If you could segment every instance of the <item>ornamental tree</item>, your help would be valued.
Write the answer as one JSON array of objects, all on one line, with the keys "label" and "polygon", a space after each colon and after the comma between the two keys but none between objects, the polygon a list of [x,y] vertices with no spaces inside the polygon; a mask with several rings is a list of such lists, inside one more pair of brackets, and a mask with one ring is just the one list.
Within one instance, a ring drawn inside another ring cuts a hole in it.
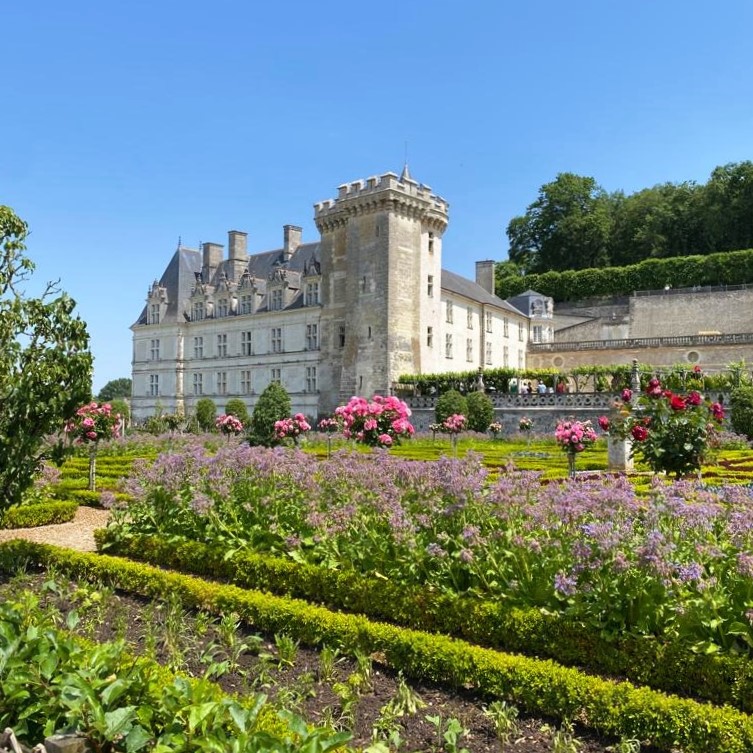
[{"label": "ornamental tree", "polygon": [[288,417],[291,412],[291,400],[289,394],[279,382],[273,380],[261,394],[255,406],[251,417],[249,431],[249,442],[254,445],[273,446],[281,442],[275,432],[275,423]]},{"label": "ornamental tree", "polygon": [[31,486],[35,472],[46,457],[62,457],[63,445],[60,441],[53,451],[45,439],[58,432],[60,428],[91,395],[92,356],[89,351],[89,338],[85,323],[74,314],[75,302],[54,283],[47,283],[39,297],[28,296],[24,287],[34,271],[34,263],[24,255],[28,226],[8,207],[0,206],[0,511],[20,502],[24,491]]},{"label": "ornamental tree", "polygon": [[393,396],[384,397],[376,394],[371,401],[354,395],[346,405],[337,407],[334,414],[342,423],[344,437],[374,447],[389,447],[399,443],[402,438],[413,436],[414,428],[409,420],[411,412],[406,403]]},{"label": "ornamental tree", "polygon": [[483,392],[479,391],[475,391],[468,394],[466,398],[467,408],[468,429],[472,431],[481,432],[485,432],[494,420],[494,405],[490,397]]}]

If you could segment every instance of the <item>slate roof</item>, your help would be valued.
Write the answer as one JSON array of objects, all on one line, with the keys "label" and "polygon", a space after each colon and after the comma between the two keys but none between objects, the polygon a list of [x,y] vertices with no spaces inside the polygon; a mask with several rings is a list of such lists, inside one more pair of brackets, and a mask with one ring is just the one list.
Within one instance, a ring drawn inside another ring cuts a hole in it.
[{"label": "slate roof", "polygon": [[449,292],[457,294],[481,303],[492,305],[515,314],[520,315],[522,312],[506,301],[491,293],[475,282],[447,270],[442,269],[441,287]]}]

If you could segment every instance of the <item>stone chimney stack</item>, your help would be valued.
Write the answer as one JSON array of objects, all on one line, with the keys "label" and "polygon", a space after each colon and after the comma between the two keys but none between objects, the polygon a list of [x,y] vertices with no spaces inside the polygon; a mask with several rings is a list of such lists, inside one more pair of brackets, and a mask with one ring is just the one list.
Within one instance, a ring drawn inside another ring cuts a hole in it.
[{"label": "stone chimney stack", "polygon": [[495,294],[495,262],[492,260],[485,260],[483,261],[476,261],[475,265],[476,271],[476,283],[493,295]]},{"label": "stone chimney stack", "polygon": [[233,261],[240,261],[247,262],[248,251],[247,250],[247,241],[248,233],[235,230],[229,230],[228,235],[229,259]]},{"label": "stone chimney stack", "polygon": [[223,254],[224,246],[221,244],[207,242],[202,244],[203,257],[202,276],[204,283],[209,283],[223,260]]},{"label": "stone chimney stack", "polygon": [[288,261],[292,256],[301,244],[302,232],[302,228],[294,225],[284,225],[284,238],[283,257],[284,261]]}]

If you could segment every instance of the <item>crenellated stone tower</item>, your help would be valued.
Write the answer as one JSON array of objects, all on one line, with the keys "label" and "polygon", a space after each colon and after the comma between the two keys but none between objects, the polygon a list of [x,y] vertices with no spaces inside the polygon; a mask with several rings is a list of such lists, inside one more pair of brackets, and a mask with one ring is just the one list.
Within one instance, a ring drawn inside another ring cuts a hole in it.
[{"label": "crenellated stone tower", "polygon": [[442,235],[448,224],[448,203],[411,178],[406,165],[401,176],[391,173],[339,186],[338,197],[315,205],[315,221],[321,236],[320,246],[322,285],[320,408],[326,412],[354,395],[389,394],[394,381],[403,373],[424,373],[438,370],[439,339]]}]

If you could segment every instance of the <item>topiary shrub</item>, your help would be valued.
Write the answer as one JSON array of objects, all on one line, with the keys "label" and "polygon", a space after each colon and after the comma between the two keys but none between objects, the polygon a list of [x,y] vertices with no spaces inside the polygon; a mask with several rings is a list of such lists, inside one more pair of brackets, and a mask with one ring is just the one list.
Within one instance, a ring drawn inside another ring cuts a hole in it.
[{"label": "topiary shrub", "polygon": [[225,415],[231,415],[240,420],[245,427],[249,426],[250,417],[245,402],[239,398],[233,398],[228,400],[225,406]]},{"label": "topiary shrub", "polygon": [[731,402],[730,421],[732,429],[738,434],[742,434],[753,440],[753,385],[746,384],[738,387],[731,392]]},{"label": "topiary shrub", "polygon": [[472,431],[481,432],[486,432],[490,425],[494,419],[494,406],[491,399],[483,392],[478,391],[469,393],[466,398],[467,410],[468,429]]},{"label": "topiary shrub", "polygon": [[442,423],[450,416],[455,414],[467,416],[468,408],[466,398],[457,390],[451,389],[441,395],[437,400],[435,408],[435,418],[437,423]]},{"label": "topiary shrub", "polygon": [[206,432],[213,431],[215,427],[215,421],[217,413],[217,409],[214,401],[209,398],[205,397],[198,400],[195,411],[196,419],[200,429]]},{"label": "topiary shrub", "polygon": [[281,440],[277,436],[275,430],[275,423],[289,417],[291,413],[291,402],[289,394],[279,382],[273,380],[259,397],[250,420],[249,440],[251,444],[270,447],[280,444]]}]

